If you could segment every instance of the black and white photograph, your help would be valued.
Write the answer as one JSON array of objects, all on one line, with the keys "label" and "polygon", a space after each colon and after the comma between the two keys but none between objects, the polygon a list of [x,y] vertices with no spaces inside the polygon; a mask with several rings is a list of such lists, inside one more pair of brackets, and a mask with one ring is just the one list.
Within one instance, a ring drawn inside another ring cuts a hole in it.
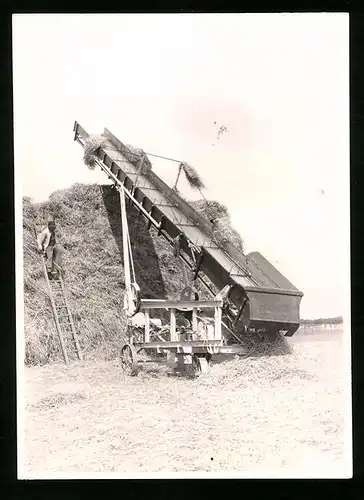
[{"label": "black and white photograph", "polygon": [[349,17],[347,13],[282,13],[272,14],[14,14],[12,19],[16,260],[17,428],[17,479],[231,478],[262,479],[351,478],[353,473],[350,299],[350,202]]}]

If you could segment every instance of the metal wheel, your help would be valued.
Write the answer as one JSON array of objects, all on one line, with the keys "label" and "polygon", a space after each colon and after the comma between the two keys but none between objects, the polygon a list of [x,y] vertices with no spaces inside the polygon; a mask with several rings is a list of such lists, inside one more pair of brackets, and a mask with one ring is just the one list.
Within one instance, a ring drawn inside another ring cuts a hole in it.
[{"label": "metal wheel", "polygon": [[205,355],[199,356],[195,354],[193,355],[192,356],[192,362],[190,365],[186,365],[186,374],[189,376],[196,376],[210,372],[209,371],[209,362]]},{"label": "metal wheel", "polygon": [[126,374],[132,376],[137,376],[138,372],[137,354],[135,348],[132,344],[125,344],[121,350],[121,364],[122,368]]},{"label": "metal wheel", "polygon": [[140,288],[137,283],[131,283],[129,292],[126,290],[124,294],[124,308],[128,317],[132,317],[138,313],[140,309],[141,299],[141,295]]}]

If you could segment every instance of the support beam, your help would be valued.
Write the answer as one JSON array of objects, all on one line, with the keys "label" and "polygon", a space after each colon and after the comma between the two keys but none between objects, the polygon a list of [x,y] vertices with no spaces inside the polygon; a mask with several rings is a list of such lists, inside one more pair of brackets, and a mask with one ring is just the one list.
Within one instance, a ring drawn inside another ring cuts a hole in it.
[{"label": "support beam", "polygon": [[159,226],[158,231],[158,235],[159,237],[162,233],[163,228],[164,229],[165,220],[165,216],[162,216]]},{"label": "support beam", "polygon": [[196,332],[198,327],[197,314],[197,309],[193,309],[192,314],[192,326],[193,332]]},{"label": "support beam", "polygon": [[190,300],[175,300],[153,299],[141,299],[141,310],[150,309],[168,309],[183,308],[190,309],[197,308],[206,309],[218,307],[222,307],[224,301],[220,300],[202,300],[198,301]]},{"label": "support beam", "polygon": [[201,250],[201,252],[198,257],[198,258],[194,272],[193,280],[196,280],[198,276],[198,274],[200,270],[204,257],[204,254]]},{"label": "support beam", "polygon": [[175,309],[171,309],[170,312],[170,340],[173,342],[179,340],[177,339],[176,328],[176,322]]},{"label": "support beam", "polygon": [[177,339],[176,325],[176,311],[175,309],[171,309],[171,342],[175,342],[179,339]]},{"label": "support beam", "polygon": [[147,309],[144,311],[145,325],[145,342],[150,342],[150,320],[149,309]]},{"label": "support beam", "polygon": [[215,310],[215,324],[214,339],[217,340],[221,340],[222,336],[221,333],[221,325],[222,315],[222,311],[221,307],[216,307]]}]

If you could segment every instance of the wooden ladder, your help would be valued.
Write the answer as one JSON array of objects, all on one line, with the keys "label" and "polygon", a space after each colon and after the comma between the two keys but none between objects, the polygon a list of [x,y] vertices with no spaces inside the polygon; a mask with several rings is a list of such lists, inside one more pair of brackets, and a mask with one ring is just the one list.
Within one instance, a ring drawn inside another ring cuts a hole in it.
[{"label": "wooden ladder", "polygon": [[43,262],[44,271],[48,288],[57,331],[59,338],[65,363],[68,364],[71,358],[73,360],[78,359],[82,361],[83,357],[78,340],[72,316],[67,299],[63,280],[60,274],[57,278],[49,279],[47,270],[45,265]]}]

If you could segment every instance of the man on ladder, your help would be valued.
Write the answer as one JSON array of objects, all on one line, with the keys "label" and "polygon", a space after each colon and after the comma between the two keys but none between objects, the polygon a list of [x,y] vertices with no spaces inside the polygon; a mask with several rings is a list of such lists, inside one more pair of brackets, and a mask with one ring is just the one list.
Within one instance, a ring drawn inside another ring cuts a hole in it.
[{"label": "man on ladder", "polygon": [[63,248],[60,244],[56,242],[56,237],[55,232],[56,226],[53,220],[49,222],[47,226],[42,232],[38,234],[37,238],[38,252],[43,253],[46,257],[46,266],[49,279],[57,278],[59,271],[63,276],[64,272],[62,269],[61,260]]}]

